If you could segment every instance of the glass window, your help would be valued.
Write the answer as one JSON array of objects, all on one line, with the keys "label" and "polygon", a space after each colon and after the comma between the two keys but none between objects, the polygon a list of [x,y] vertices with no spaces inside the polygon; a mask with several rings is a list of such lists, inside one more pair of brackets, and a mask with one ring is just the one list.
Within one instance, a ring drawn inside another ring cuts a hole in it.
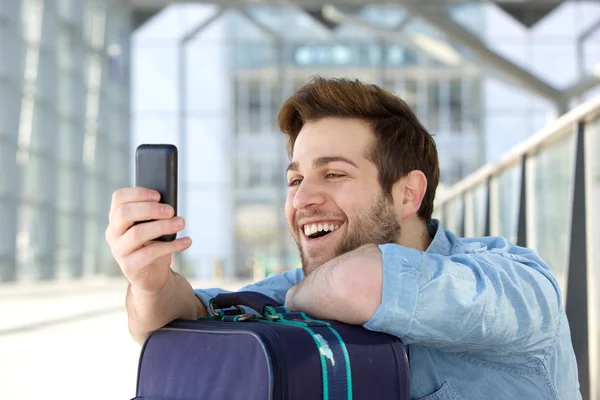
[{"label": "glass window", "polygon": [[47,203],[53,203],[53,199],[49,197],[49,194],[55,193],[53,176],[56,166],[54,158],[50,158],[48,153],[32,153],[29,154],[27,162],[23,165],[23,173],[21,183],[21,192],[22,198],[26,201],[31,201]]},{"label": "glass window", "polygon": [[[594,120],[586,124],[585,133],[586,168],[587,180],[590,185],[587,189],[589,190],[587,198],[592,204],[586,204],[588,214],[587,223],[587,235],[591,235],[591,240],[586,250],[592,254],[587,260],[591,260],[591,265],[588,265],[588,279],[595,283],[596,289],[600,279],[600,161],[598,157],[600,153],[600,114]],[[593,304],[600,305],[600,290],[588,291],[589,300],[587,304]],[[600,355],[600,348],[596,347],[596,354],[590,354],[597,360]],[[600,334],[597,329],[596,334]]]},{"label": "glass window", "polygon": [[467,194],[469,201],[467,211],[469,217],[466,222],[467,222],[465,236],[478,237],[485,235],[486,212],[487,202],[487,185],[484,183],[479,185],[474,189],[473,189]]},{"label": "glass window", "polygon": [[89,215],[87,215],[84,226],[84,248],[82,270],[82,275],[89,276],[97,272],[100,253],[100,248],[101,230],[96,220]]},{"label": "glass window", "polygon": [[442,107],[447,107],[447,104],[442,104],[441,93],[442,88],[440,80],[434,79],[430,79],[425,83],[427,87],[426,95],[427,107],[423,109],[427,109],[427,119],[423,121],[423,122],[428,130],[433,133],[439,131],[440,127],[440,123],[439,118],[442,111]]},{"label": "glass window", "polygon": [[14,227],[16,224],[16,211],[18,206],[16,200],[4,198],[0,198],[0,221],[2,221],[3,230],[0,234],[1,239],[0,242],[0,281],[5,281],[9,278],[12,278],[14,265],[15,247],[15,235],[12,229],[6,229],[9,227]]},{"label": "glass window", "polygon": [[450,116],[450,132],[454,134],[458,134],[463,133],[462,121],[463,117],[463,109],[462,88],[461,79],[454,78],[450,80],[450,94],[449,98]]},{"label": "glass window", "polygon": [[493,180],[495,189],[492,193],[494,197],[492,217],[495,219],[492,225],[492,235],[498,235],[504,237],[512,243],[516,243],[517,237],[517,230],[519,203],[521,172],[521,163],[500,173],[500,175]]},{"label": "glass window", "polygon": [[451,231],[456,235],[461,236],[464,234],[463,229],[463,223],[464,201],[462,196],[458,196],[452,200],[447,203],[444,210],[445,223],[445,227]]},{"label": "glass window", "polygon": [[55,133],[57,129],[57,119],[55,113],[54,105],[46,103],[39,102],[35,104],[32,130],[29,147],[32,151],[49,152],[54,157],[55,155],[53,151],[55,147]]},{"label": "glass window", "polygon": [[83,263],[83,257],[84,223],[85,219],[80,212],[60,212],[57,217],[57,237],[56,278],[66,278],[78,275]]},{"label": "glass window", "polygon": [[551,268],[555,274],[559,284],[565,293],[569,250],[572,204],[572,199],[575,156],[575,135],[571,134],[561,141],[541,150],[531,160],[532,181],[533,185],[531,195],[532,214],[531,245]]},{"label": "glass window", "polygon": [[4,196],[18,196],[14,189],[18,187],[19,178],[18,180],[19,172],[16,162],[16,157],[17,147],[8,145],[8,143],[4,143],[0,141],[0,199]]},{"label": "glass window", "polygon": [[20,33],[20,27],[15,19],[12,24],[5,21],[0,21],[0,49],[2,52],[2,57],[0,57],[0,76],[6,76],[13,80],[19,82],[23,79],[24,73],[24,68],[25,56],[27,49],[26,43]]},{"label": "glass window", "polygon": [[6,136],[11,137],[11,142],[18,133],[19,127],[21,100],[21,93],[19,89],[17,89],[16,85],[12,85],[0,78],[0,110],[3,110],[0,113],[0,137]]},{"label": "glass window", "polygon": [[83,203],[83,188],[85,177],[83,168],[76,165],[60,165],[58,169],[57,184],[57,205],[60,210],[69,210],[73,211],[82,209]]},{"label": "glass window", "polygon": [[404,84],[402,87],[403,91],[401,93],[401,98],[415,111],[417,103],[417,81],[412,77],[408,77],[404,80]]}]

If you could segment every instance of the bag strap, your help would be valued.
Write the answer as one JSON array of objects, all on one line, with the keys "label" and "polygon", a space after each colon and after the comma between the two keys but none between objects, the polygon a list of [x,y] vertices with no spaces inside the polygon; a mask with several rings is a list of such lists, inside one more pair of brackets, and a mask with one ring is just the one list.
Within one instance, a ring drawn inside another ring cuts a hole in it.
[{"label": "bag strap", "polygon": [[323,400],[352,400],[352,376],[350,360],[346,345],[344,341],[337,331],[333,328],[329,322],[310,318],[305,313],[299,312],[285,312],[274,315],[266,322],[280,324],[296,326],[304,329],[310,334],[314,341],[318,351],[321,363],[322,375]]},{"label": "bag strap", "polygon": [[[352,378],[350,358],[345,344],[342,338],[329,322],[310,318],[306,314],[299,312],[292,312],[272,298],[257,292],[246,291],[220,294],[210,300],[210,311],[219,319],[229,322],[240,322],[249,319],[240,306],[247,306],[262,314],[266,319],[255,319],[260,322],[295,326],[306,330],[313,338],[319,354],[322,372],[323,400],[352,400]],[[238,308],[239,312],[227,311],[222,310],[234,307]]]},{"label": "bag strap", "polygon": [[223,310],[233,307],[246,306],[267,317],[266,310],[269,306],[270,307],[269,311],[273,310],[277,313],[282,312],[282,313],[289,312],[288,308],[283,307],[279,302],[261,293],[249,291],[242,291],[240,292],[235,292],[219,294],[210,300],[209,307],[212,314],[221,316],[223,314],[217,310]]}]

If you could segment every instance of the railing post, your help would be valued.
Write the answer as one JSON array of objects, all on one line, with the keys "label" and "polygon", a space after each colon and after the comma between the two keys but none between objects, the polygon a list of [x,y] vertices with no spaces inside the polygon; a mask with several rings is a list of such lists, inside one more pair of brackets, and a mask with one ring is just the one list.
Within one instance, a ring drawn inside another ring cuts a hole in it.
[{"label": "railing post", "polygon": [[460,234],[459,236],[465,237],[466,235],[466,226],[467,204],[467,195],[465,191],[461,196],[461,202],[460,202],[462,206],[460,211],[461,211],[462,216],[461,214]]},{"label": "railing post", "polygon": [[590,399],[590,384],[588,330],[588,301],[587,278],[587,259],[586,194],[586,183],[585,152],[584,142],[585,136],[584,123],[580,121],[577,126],[574,187],[573,192],[570,245],[566,292],[566,312],[570,327],[573,346],[577,360],[579,375],[580,388],[583,399]]},{"label": "railing post", "polygon": [[527,185],[528,176],[527,169],[527,162],[528,158],[527,154],[524,154],[521,159],[521,179],[520,186],[519,205],[519,209],[517,231],[517,246],[527,247],[527,194],[528,196]]},{"label": "railing post", "polygon": [[485,221],[485,225],[484,236],[491,236],[491,213],[492,191],[492,179],[490,175],[487,180],[486,200]]}]

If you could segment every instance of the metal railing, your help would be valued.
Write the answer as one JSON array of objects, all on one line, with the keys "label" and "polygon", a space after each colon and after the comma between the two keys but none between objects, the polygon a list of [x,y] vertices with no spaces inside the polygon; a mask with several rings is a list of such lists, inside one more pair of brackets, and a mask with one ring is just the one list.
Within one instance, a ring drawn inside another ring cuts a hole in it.
[{"label": "metal railing", "polygon": [[600,195],[600,96],[579,106],[552,122],[508,153],[496,163],[484,166],[450,188],[440,195],[435,204],[434,217],[440,219],[445,227],[462,236],[503,236],[518,245],[534,249],[552,268],[561,288],[564,306],[570,323],[573,343],[578,362],[582,395],[584,399],[600,400]]}]

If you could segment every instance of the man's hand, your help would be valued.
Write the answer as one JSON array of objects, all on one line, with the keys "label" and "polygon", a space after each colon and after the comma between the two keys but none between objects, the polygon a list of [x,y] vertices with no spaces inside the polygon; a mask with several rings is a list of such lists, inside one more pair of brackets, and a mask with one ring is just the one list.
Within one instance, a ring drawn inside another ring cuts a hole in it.
[{"label": "man's hand", "polygon": [[[195,296],[187,280],[171,270],[172,255],[190,247],[192,241],[188,238],[180,238],[168,243],[153,240],[163,235],[177,233],[183,229],[185,223],[181,217],[174,217],[173,207],[159,203],[160,194],[155,191],[139,187],[118,189],[113,195],[105,237],[113,255],[130,284],[127,295],[127,308],[131,334],[138,342],[142,342],[150,331],[159,328],[177,318],[195,319],[199,315],[206,313],[204,306]],[[135,222],[154,220],[139,225]]]},{"label": "man's hand", "polygon": [[290,289],[286,296],[286,305],[290,310],[304,312],[313,318],[329,319],[355,325],[361,325],[369,321],[380,304],[382,296],[383,264],[381,252],[376,244],[368,244],[333,259],[317,268],[300,283]]},{"label": "man's hand", "polygon": [[[174,211],[171,206],[159,203],[160,194],[155,191],[138,187],[117,190],[113,195],[109,218],[109,224],[105,233],[105,238],[111,249],[113,255],[125,276],[132,285],[132,291],[147,294],[156,294],[165,286],[170,274],[170,266],[172,254],[187,249],[191,244],[191,240],[187,238],[181,238],[171,242],[154,242],[153,240],[165,234],[172,234],[181,231],[185,225],[182,217],[174,217]],[[134,223],[149,220],[157,220],[136,225]]]}]

